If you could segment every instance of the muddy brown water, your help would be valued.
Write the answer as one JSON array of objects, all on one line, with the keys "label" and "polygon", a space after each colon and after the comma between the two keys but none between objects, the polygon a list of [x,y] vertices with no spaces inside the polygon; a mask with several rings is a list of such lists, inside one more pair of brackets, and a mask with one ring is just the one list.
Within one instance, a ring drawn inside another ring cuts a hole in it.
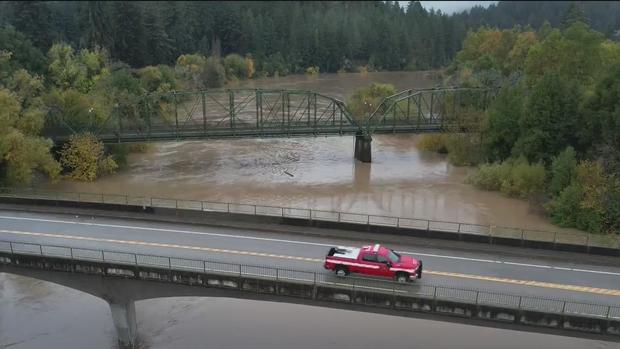
[{"label": "muddy brown water", "polygon": [[[154,143],[146,154],[131,154],[127,168],[91,183],[64,181],[54,185],[46,184],[41,186],[58,190],[132,195],[293,207],[484,224],[525,227],[529,229],[560,230],[539,213],[532,212],[526,202],[506,197],[499,193],[478,190],[463,183],[470,169],[448,165],[445,156],[420,150],[416,145],[420,135],[375,135],[373,141],[373,163],[365,164],[353,161],[354,137],[322,137],[267,139],[244,139]],[[313,90],[345,100],[357,89],[375,82],[395,84],[396,90],[433,87],[439,83],[435,72],[389,72],[361,74],[322,74],[316,77],[298,75],[240,82],[233,87]]]},{"label": "muddy brown water", "polygon": [[[617,343],[506,330],[434,321],[297,305],[222,298],[179,297],[147,300],[136,302],[136,310],[141,349],[199,348],[307,349],[378,348],[493,349],[497,348],[514,349],[531,348],[562,349],[606,349],[617,348]],[[0,273],[0,348],[13,349],[116,349],[115,334],[109,308],[104,301],[78,291],[54,284],[23,277]]]}]

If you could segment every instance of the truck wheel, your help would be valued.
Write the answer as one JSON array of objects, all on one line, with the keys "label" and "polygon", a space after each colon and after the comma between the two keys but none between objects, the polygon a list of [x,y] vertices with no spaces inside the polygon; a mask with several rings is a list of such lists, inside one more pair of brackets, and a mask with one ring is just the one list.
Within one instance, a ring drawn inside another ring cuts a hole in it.
[{"label": "truck wheel", "polygon": [[336,269],[335,271],[336,275],[340,277],[344,277],[348,275],[349,273],[348,268],[345,266],[338,265],[337,267],[336,265]]},{"label": "truck wheel", "polygon": [[398,273],[396,276],[396,281],[400,283],[406,283],[409,279],[409,274],[405,273]]}]

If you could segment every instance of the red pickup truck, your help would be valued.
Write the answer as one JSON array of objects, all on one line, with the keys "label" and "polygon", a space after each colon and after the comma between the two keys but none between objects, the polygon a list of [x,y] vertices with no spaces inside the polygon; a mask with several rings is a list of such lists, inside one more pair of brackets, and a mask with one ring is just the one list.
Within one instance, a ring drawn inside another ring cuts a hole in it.
[{"label": "red pickup truck", "polygon": [[351,273],[357,273],[367,275],[388,277],[392,278],[401,283],[412,281],[413,278],[421,278],[422,274],[422,261],[408,256],[403,256],[383,246],[378,244],[365,246],[361,248],[347,247],[331,247],[325,259],[324,268],[335,271],[336,275],[343,277]]}]

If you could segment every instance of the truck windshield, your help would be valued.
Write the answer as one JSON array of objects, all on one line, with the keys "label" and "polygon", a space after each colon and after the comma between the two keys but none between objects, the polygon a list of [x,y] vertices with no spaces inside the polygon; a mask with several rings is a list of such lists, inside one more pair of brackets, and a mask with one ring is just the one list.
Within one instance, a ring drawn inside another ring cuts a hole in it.
[{"label": "truck windshield", "polygon": [[388,254],[389,259],[394,263],[399,262],[401,256],[392,250],[390,250]]}]

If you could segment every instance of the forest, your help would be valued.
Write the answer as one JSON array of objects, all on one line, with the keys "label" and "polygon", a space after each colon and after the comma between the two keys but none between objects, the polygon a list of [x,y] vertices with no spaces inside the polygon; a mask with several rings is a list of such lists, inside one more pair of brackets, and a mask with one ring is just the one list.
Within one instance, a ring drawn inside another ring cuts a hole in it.
[{"label": "forest", "polygon": [[[448,64],[460,49],[468,30],[484,26],[511,28],[516,25],[538,29],[546,20],[554,27],[560,27],[571,2],[563,1],[514,2],[502,1],[486,9],[480,8],[452,16],[423,8],[419,2],[413,1],[404,7],[390,1],[215,2],[163,1],[159,2],[103,1],[77,2],[69,1],[0,1],[0,26],[10,25],[31,40],[35,47],[45,54],[54,43],[65,42],[77,50],[98,48],[107,50],[113,60],[124,62],[135,68],[161,64],[173,64],[181,54],[194,54],[224,56],[232,53],[253,58],[257,75],[302,73],[309,67],[317,66],[321,72],[372,70],[419,70],[443,67]],[[620,25],[620,2],[576,2],[583,10],[592,28],[612,38]]]},{"label": "forest", "polygon": [[[487,111],[476,116],[476,129],[467,134],[455,132],[424,137],[420,147],[446,153],[453,164],[479,167],[469,180],[475,186],[526,199],[559,224],[599,233],[614,233],[620,230],[620,44],[616,42],[620,5],[614,2],[500,2],[496,5],[450,16],[423,8],[419,2],[410,2],[404,9],[395,2],[53,2],[25,2],[0,2],[0,183],[7,185],[29,185],[41,177],[93,180],[122,166],[128,151],[143,151],[142,146],[105,148],[92,134],[77,135],[60,149],[53,149],[53,143],[40,135],[47,119],[59,114],[74,120],[105,119],[116,105],[130,106],[145,93],[189,89],[217,88],[232,80],[298,73],[357,72],[443,68],[445,84],[487,88],[497,91],[497,96]],[[350,102],[363,104],[365,98],[379,99],[394,90],[389,86],[377,85],[357,92]],[[132,116],[138,111],[126,107],[122,115]]]}]

